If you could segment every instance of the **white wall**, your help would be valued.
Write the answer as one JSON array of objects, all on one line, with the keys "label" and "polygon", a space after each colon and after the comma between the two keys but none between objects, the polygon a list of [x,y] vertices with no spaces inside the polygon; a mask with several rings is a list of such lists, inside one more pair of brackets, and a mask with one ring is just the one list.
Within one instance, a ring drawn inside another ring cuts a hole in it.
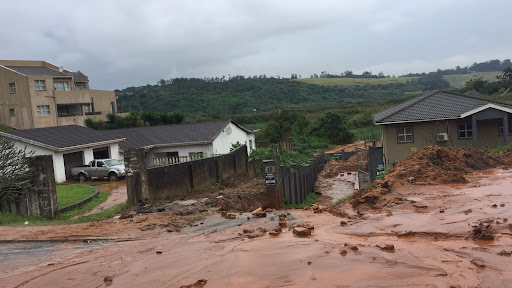
[{"label": "white wall", "polygon": [[[255,148],[255,137],[253,133],[248,133],[232,123],[229,123],[223,131],[215,138],[213,142],[213,146],[214,154],[225,154],[229,153],[233,143],[234,145],[237,141],[241,144],[246,144],[247,146],[248,153]],[[227,133],[230,129],[231,131],[230,135]]]},{"label": "white wall", "polygon": [[[64,152],[57,152],[44,148],[19,141],[15,141],[15,147],[22,149],[26,148],[26,152],[33,151],[35,156],[40,155],[52,155],[55,178],[57,183],[61,183],[66,181],[65,169],[63,155],[69,153],[78,152],[83,151],[83,156],[84,164],[88,163],[94,159],[93,154],[93,148],[89,148],[81,149],[71,150]],[[119,153],[118,142],[110,145],[111,158],[119,160],[124,160],[121,153]]]},{"label": "white wall", "polygon": [[60,154],[48,149],[18,141],[15,141],[15,147],[19,149],[26,149],[26,153],[33,151],[35,156],[44,155],[51,155],[53,160],[53,164],[56,183],[60,183],[66,181],[64,165],[63,158],[61,152]]}]

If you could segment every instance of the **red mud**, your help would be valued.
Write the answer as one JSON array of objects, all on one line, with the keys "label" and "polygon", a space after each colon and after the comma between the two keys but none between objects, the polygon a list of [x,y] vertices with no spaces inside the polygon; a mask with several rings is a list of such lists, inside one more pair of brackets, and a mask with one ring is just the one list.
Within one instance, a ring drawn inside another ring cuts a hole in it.
[{"label": "red mud", "polygon": [[[137,223],[141,217],[157,217],[141,216],[117,222],[111,220],[94,223],[68,226],[68,231],[75,231],[93,237],[131,234],[130,240],[86,248],[70,248],[70,244],[62,243],[41,254],[26,253],[25,258],[12,261],[0,261],[0,275],[2,287],[103,287],[105,276],[112,276],[112,287],[179,287],[196,284],[211,287],[509,287],[512,282],[512,263],[510,259],[512,240],[508,219],[512,219],[511,201],[512,197],[512,170],[496,170],[492,172],[477,173],[466,176],[468,184],[448,185],[401,185],[394,187],[393,193],[401,195],[377,210],[354,211],[351,205],[342,206],[350,217],[339,218],[325,212],[315,214],[311,211],[291,210],[287,217],[287,227],[277,236],[266,235],[249,239],[242,233],[262,227],[271,230],[278,226],[282,212],[274,212],[263,218],[246,220],[243,214],[232,220],[224,219],[217,215],[209,216],[202,225],[185,229],[178,233],[170,233],[159,227],[153,230],[140,231],[139,226],[146,223]],[[0,239],[46,239],[57,229],[65,236],[65,227],[31,227],[1,228]],[[492,226],[493,241],[473,240],[474,230],[482,223]],[[293,235],[293,228],[300,224],[313,228],[311,236],[301,238]],[[178,217],[157,220],[158,223],[178,221]]]}]

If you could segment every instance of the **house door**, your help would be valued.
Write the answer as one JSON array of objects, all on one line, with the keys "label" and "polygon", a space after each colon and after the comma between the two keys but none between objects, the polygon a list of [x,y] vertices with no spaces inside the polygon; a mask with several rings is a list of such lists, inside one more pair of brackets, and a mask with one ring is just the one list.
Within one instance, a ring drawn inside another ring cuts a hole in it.
[{"label": "house door", "polygon": [[63,154],[64,164],[65,170],[66,180],[68,180],[72,179],[71,172],[71,168],[81,166],[83,165],[83,152],[81,151],[79,152],[78,152]]}]

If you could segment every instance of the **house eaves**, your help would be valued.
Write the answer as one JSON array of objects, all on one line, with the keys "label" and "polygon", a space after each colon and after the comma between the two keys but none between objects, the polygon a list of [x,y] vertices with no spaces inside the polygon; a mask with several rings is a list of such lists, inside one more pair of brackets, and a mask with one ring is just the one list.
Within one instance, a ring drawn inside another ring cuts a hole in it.
[{"label": "house eaves", "polygon": [[472,115],[490,108],[505,112],[510,113],[512,114],[512,109],[511,109],[497,105],[491,103],[486,105],[485,105],[467,112],[460,115],[460,118],[464,118],[468,116]]},{"label": "house eaves", "polygon": [[59,152],[64,152],[72,150],[87,148],[96,147],[104,145],[112,144],[121,142],[126,140],[126,138],[122,138],[105,141],[86,144],[60,148],[32,140],[17,136],[2,132],[0,132],[0,136],[3,136],[15,140],[25,143],[44,148],[52,151]]},{"label": "house eaves", "polygon": [[26,77],[26,75],[17,71],[14,70],[5,66],[1,65],[0,66],[1,67],[5,69],[18,74]]}]

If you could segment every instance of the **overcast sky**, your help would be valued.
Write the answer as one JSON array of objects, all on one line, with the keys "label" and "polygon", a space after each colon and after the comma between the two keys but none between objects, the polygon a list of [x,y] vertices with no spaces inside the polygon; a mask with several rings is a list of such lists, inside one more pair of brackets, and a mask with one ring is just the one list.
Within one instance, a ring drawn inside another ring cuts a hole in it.
[{"label": "overcast sky", "polygon": [[485,60],[512,58],[512,40],[510,36],[512,1],[474,0],[455,1],[445,0],[415,1],[411,0],[365,1],[317,0],[313,1],[287,0],[242,0],[118,1],[103,0],[97,1],[10,1],[2,0],[0,23],[0,59],[18,59],[45,60],[71,70],[80,70],[89,75],[91,87],[101,89],[117,89],[154,83],[162,78],[234,75],[279,75],[289,78],[291,73],[301,74],[303,78],[321,71],[338,74],[346,70],[382,72],[388,75],[421,72],[466,65]]}]

